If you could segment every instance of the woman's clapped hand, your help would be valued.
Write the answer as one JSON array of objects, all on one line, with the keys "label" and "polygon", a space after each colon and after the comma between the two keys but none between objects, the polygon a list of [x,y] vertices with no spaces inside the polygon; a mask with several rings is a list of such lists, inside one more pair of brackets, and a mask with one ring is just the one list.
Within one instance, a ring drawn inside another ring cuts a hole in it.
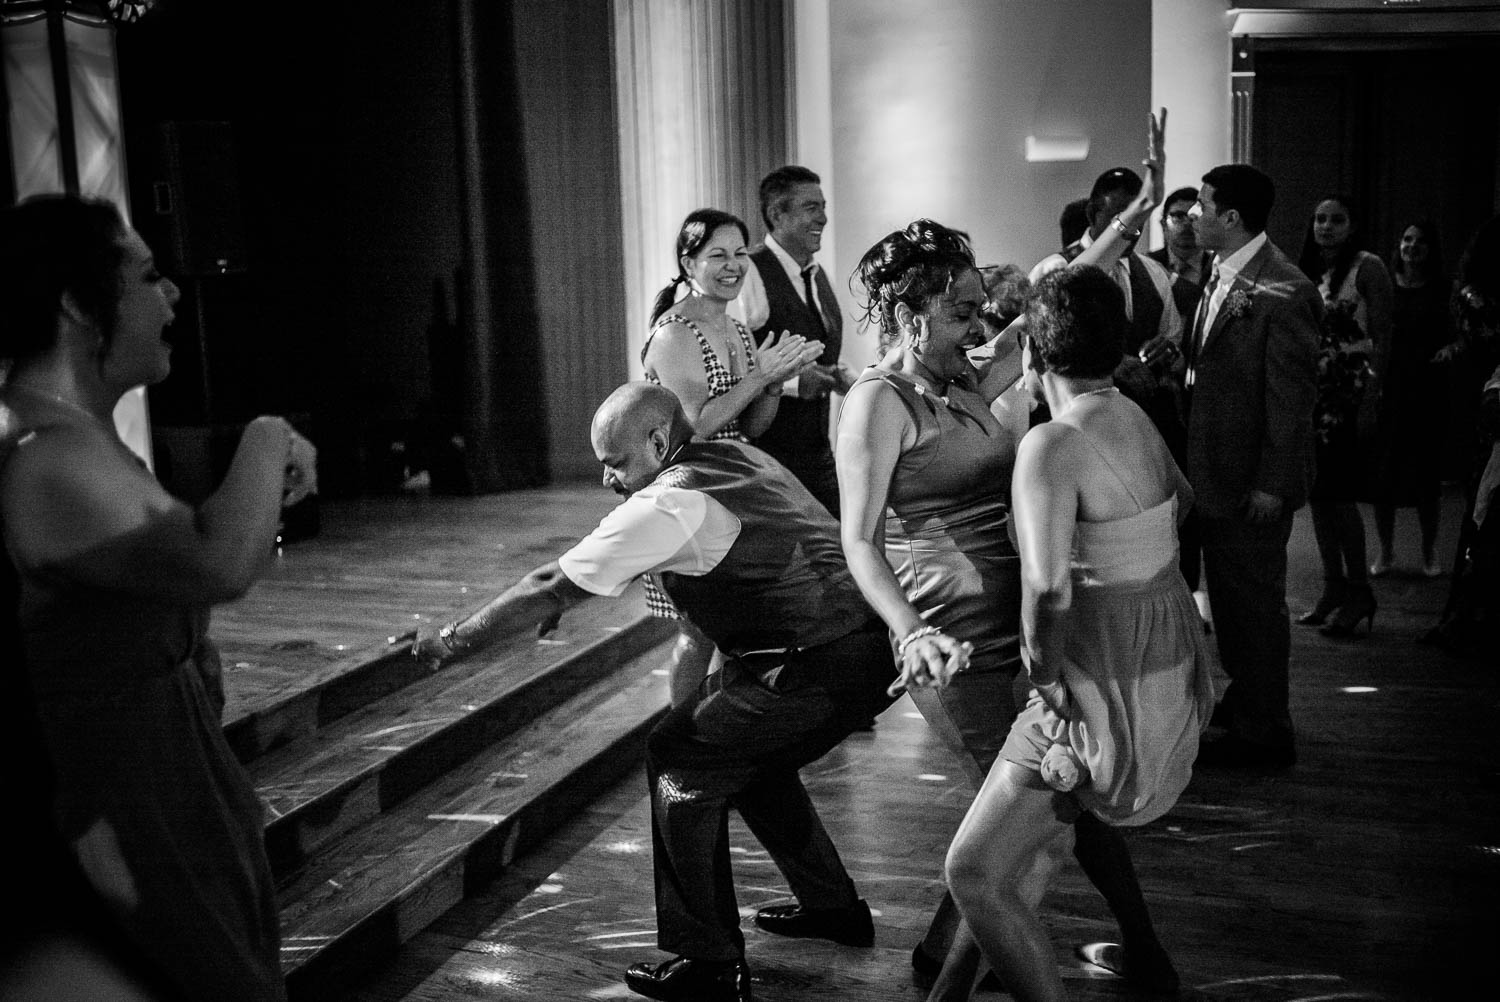
[{"label": "woman's clapped hand", "polygon": [[778,383],[798,374],[806,367],[815,363],[825,349],[822,341],[807,339],[800,335],[793,335],[784,330],[778,334],[772,334],[755,351],[756,366],[767,385]]}]

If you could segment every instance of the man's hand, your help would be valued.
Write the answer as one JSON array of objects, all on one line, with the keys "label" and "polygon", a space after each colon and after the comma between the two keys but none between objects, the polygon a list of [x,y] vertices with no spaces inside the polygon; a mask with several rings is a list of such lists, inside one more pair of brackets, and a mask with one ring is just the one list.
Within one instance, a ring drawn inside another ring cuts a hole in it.
[{"label": "man's hand", "polygon": [[1244,517],[1246,521],[1255,524],[1265,524],[1276,521],[1280,517],[1283,507],[1283,502],[1279,497],[1259,490],[1252,490],[1246,500]]},{"label": "man's hand", "polygon": [[813,364],[804,369],[798,376],[798,391],[797,396],[801,399],[818,399],[825,398],[832,392],[839,389],[838,381],[833,371],[836,367]]},{"label": "man's hand", "polygon": [[1139,359],[1125,356],[1117,366],[1113,374],[1115,384],[1128,396],[1144,400],[1155,391],[1157,383],[1155,374]]},{"label": "man's hand", "polygon": [[456,654],[438,635],[442,624],[429,624],[418,628],[411,647],[413,657],[434,673]]}]

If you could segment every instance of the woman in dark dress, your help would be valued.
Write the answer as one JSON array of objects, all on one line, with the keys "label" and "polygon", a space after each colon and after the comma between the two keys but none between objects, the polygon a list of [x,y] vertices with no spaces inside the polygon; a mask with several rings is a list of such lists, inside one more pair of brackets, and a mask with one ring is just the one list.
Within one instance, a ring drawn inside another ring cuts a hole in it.
[{"label": "woman in dark dress", "polygon": [[15,607],[21,654],[44,755],[52,770],[51,804],[56,831],[134,951],[183,998],[264,1002],[284,998],[276,902],[264,850],[262,805],[222,733],[219,661],[206,633],[210,607],[244,594],[270,559],[283,504],[300,500],[314,487],[313,448],[281,418],[259,417],[247,426],[221,487],[196,510],[169,495],[116,434],[111,412],[123,393],[165,379],[171,366],[163,329],[172,321],[179,290],[155,268],[149,249],[109,203],[48,195],[0,212],[0,358],[9,363],[0,397],[9,432],[0,477],[0,525],[17,584]]},{"label": "woman in dark dress", "polygon": [[1379,387],[1377,480],[1374,511],[1380,552],[1370,569],[1371,576],[1380,577],[1394,568],[1394,527],[1397,508],[1415,507],[1421,530],[1422,574],[1433,578],[1443,573],[1434,551],[1439,524],[1442,448],[1447,427],[1447,369],[1435,356],[1453,340],[1454,334],[1448,302],[1450,290],[1444,270],[1439,234],[1430,220],[1415,220],[1403,230],[1389,261],[1394,284],[1393,333],[1384,383]]},{"label": "woman in dark dress", "polygon": [[1324,580],[1324,589],[1315,607],[1297,618],[1300,624],[1321,626],[1325,636],[1349,637],[1363,620],[1372,628],[1377,603],[1369,583],[1364,522],[1357,503],[1371,474],[1358,448],[1357,415],[1367,385],[1384,375],[1390,337],[1392,301],[1391,281],[1380,258],[1359,248],[1359,218],[1350,195],[1332,195],[1316,203],[1298,265],[1319,288],[1325,304],[1318,358],[1318,397],[1314,415],[1316,475],[1308,498]]}]

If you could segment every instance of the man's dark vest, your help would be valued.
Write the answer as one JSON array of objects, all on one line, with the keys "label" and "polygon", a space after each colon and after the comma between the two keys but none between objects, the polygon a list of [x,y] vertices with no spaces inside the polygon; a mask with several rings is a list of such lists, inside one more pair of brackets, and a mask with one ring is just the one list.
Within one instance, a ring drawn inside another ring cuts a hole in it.
[{"label": "man's dark vest", "polygon": [[[769,307],[767,323],[753,332],[757,344],[762,344],[770,333],[784,331],[825,342],[825,349],[818,362],[831,366],[839,361],[842,344],[842,319],[833,290],[824,269],[818,268],[815,278],[825,328],[819,331],[810,309],[792,283],[780,261],[769,247],[763,246],[751,255],[762,281]],[[828,438],[829,404],[827,398],[806,400],[787,394],[781,398],[775,418],[768,430],[754,442],[794,470],[806,465],[810,457],[825,457],[831,463],[831,451]]]},{"label": "man's dark vest", "polygon": [[1130,326],[1127,331],[1125,349],[1131,356],[1139,352],[1140,346],[1158,335],[1165,304],[1150,275],[1147,264],[1136,254],[1130,253],[1126,255],[1129,268],[1132,314]]},{"label": "man's dark vest", "polygon": [[[1137,353],[1141,345],[1158,334],[1164,305],[1145,265],[1133,252],[1127,252],[1125,256],[1129,269],[1132,315],[1126,338],[1125,350],[1133,356]],[[1065,260],[1071,263],[1087,248],[1079,241],[1066,246],[1061,253]]]},{"label": "man's dark vest", "polygon": [[867,625],[874,616],[848,569],[839,539],[839,524],[790,473],[756,449],[731,440],[686,443],[653,483],[702,492],[718,502],[741,522],[740,533],[719,565],[701,577],[665,571],[660,576],[662,587],[685,616],[727,654],[738,655],[750,651],[817,647],[847,635]]}]

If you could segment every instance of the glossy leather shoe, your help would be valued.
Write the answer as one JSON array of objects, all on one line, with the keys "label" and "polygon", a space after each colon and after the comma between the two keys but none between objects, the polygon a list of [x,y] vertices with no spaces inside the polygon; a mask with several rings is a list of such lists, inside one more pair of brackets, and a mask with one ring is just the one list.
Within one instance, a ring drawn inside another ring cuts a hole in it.
[{"label": "glossy leather shoe", "polygon": [[754,920],[756,925],[769,933],[788,937],[825,939],[848,946],[871,947],[874,941],[873,923],[868,905],[862,898],[855,905],[841,909],[807,909],[799,904],[769,906],[758,911]]},{"label": "glossy leather shoe", "polygon": [[1180,987],[1180,978],[1166,953],[1158,946],[1153,950],[1141,950],[1128,956],[1122,947],[1113,943],[1098,942],[1080,945],[1075,951],[1076,955],[1085,961],[1117,975],[1138,988],[1158,994],[1176,994]]},{"label": "glossy leather shoe", "polygon": [[665,1002],[751,1002],[750,974],[745,961],[706,961],[680,956],[660,964],[638,963],[630,966],[625,973],[626,986],[638,994]]},{"label": "glossy leather shoe", "polygon": [[1194,766],[1202,768],[1254,769],[1279,770],[1295,765],[1296,757],[1294,749],[1277,747],[1250,741],[1230,733],[1220,738],[1202,741]]}]

